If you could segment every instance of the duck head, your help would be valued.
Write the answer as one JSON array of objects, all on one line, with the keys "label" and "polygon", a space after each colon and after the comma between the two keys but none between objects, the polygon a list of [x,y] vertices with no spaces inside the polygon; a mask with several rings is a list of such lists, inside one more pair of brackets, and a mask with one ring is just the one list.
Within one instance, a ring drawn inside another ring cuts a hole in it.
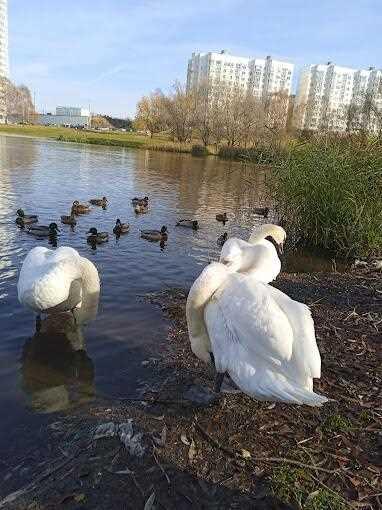
[{"label": "duck head", "polygon": [[116,226],[120,226],[121,224],[121,222],[119,218],[116,220]]},{"label": "duck head", "polygon": [[97,229],[93,227],[92,228],[91,227],[87,233],[88,234],[95,235],[95,237],[98,233]]},{"label": "duck head", "polygon": [[50,223],[48,229],[49,227],[49,232],[52,234],[56,234],[57,231],[60,231],[60,229],[59,229],[57,224],[53,222],[54,223]]},{"label": "duck head", "polygon": [[196,220],[195,219],[192,223],[192,228],[195,230],[199,229],[198,228],[198,221]]},{"label": "duck head", "polygon": [[167,228],[166,226],[162,226],[161,230],[161,234],[167,234]]},{"label": "duck head", "polygon": [[23,210],[22,209],[18,209],[17,211],[17,215],[22,218],[23,216],[24,218],[25,214]]}]

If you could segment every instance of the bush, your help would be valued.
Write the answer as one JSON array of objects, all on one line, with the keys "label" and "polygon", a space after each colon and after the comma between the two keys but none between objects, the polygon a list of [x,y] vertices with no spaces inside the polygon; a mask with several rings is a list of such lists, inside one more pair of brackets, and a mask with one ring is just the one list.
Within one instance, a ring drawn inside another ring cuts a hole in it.
[{"label": "bush", "polygon": [[208,150],[205,146],[201,145],[193,145],[191,149],[191,154],[194,156],[199,156],[197,157],[206,156],[209,154]]},{"label": "bush", "polygon": [[224,159],[231,159],[243,161],[248,161],[257,164],[271,164],[277,162],[280,158],[285,157],[284,150],[270,146],[259,146],[252,148],[245,148],[224,146],[219,149],[218,156]]},{"label": "bush", "polygon": [[272,176],[269,182],[270,191],[278,205],[278,210],[287,229],[300,236],[304,244],[326,249],[345,257],[353,255],[362,256],[382,253],[382,146],[377,142],[351,138],[336,138],[332,136],[325,138],[316,138],[303,145],[298,145],[291,149],[287,157],[280,161],[273,167]]}]

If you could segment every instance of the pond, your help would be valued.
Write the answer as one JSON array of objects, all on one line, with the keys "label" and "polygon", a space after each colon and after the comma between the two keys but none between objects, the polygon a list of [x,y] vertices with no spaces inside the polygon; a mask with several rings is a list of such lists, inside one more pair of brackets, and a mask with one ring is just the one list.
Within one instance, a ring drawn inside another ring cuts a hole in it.
[{"label": "pond", "polygon": [[[45,414],[81,405],[98,394],[111,396],[136,395],[150,382],[150,372],[145,361],[158,355],[160,344],[166,337],[166,324],[159,309],[143,300],[145,294],[173,287],[188,288],[207,262],[218,257],[217,238],[225,231],[231,236],[247,237],[252,227],[265,220],[254,214],[253,208],[267,205],[264,182],[266,170],[245,167],[238,163],[226,162],[212,157],[200,159],[189,155],[61,143],[3,135],[0,139],[1,170],[0,189],[0,404],[4,411],[0,424],[0,447],[4,453],[9,449],[9,432],[20,428],[30,435]],[[73,199],[82,202],[105,195],[110,202],[106,210],[94,206],[90,214],[79,217],[75,228],[60,224],[59,246],[72,246],[95,263],[99,270],[102,286],[98,316],[82,330],[70,317],[46,323],[40,334],[35,334],[34,313],[18,304],[16,287],[19,269],[26,254],[33,246],[49,244],[46,240],[37,240],[15,226],[16,209],[23,208],[28,214],[38,214],[42,225],[59,220],[61,214],[69,214]],[[109,242],[93,250],[86,242],[86,233],[91,226],[111,233],[117,217],[131,224],[130,232],[118,239],[111,235]],[[158,228],[165,224],[169,231],[168,242],[163,246],[140,238],[139,229]],[[131,197],[150,196],[150,208],[147,214],[135,216],[131,204]],[[323,267],[320,259],[293,256],[292,270],[299,270],[296,261],[310,270]],[[198,219],[201,227],[198,231],[175,228],[176,221],[182,218]],[[215,220],[215,215],[226,211],[230,220],[225,226]]]}]

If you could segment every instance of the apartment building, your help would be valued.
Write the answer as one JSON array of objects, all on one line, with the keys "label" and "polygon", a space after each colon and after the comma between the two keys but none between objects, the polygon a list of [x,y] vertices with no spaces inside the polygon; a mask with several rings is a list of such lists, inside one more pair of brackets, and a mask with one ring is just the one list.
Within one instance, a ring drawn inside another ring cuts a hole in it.
[{"label": "apartment building", "polygon": [[221,84],[234,88],[242,89],[247,92],[251,92],[260,98],[263,99],[272,94],[280,92],[284,92],[289,95],[291,91],[292,78],[294,65],[290,63],[276,60],[273,60],[269,55],[265,59],[241,57],[229,54],[225,49],[218,53],[213,52],[205,53],[193,53],[191,58],[188,63],[187,76],[187,90],[196,89],[202,85],[206,85],[212,88]]},{"label": "apartment building", "polygon": [[[9,70],[8,47],[8,19],[7,0],[0,0],[0,78],[9,78]],[[5,85],[4,80],[0,80],[0,123],[4,123],[6,120],[6,102]]]},{"label": "apartment building", "polygon": [[367,97],[372,100],[374,106],[382,105],[382,90],[381,71],[373,69],[361,70],[338,66],[330,62],[326,64],[310,65],[303,70],[300,75],[294,110],[294,124],[298,129],[317,130],[327,130],[337,132],[342,132],[356,128],[356,124],[367,123],[367,129],[374,132],[378,127],[378,118],[371,112],[365,121],[364,114],[364,106]]}]

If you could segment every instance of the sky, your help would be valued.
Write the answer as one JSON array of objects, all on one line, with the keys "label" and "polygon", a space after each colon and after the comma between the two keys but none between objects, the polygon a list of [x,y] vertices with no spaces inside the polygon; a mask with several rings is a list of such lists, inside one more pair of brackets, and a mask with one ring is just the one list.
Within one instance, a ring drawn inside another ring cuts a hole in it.
[{"label": "sky", "polygon": [[193,51],[218,51],[225,49],[235,55],[261,58],[270,55],[293,62],[295,66],[294,88],[302,65],[331,61],[344,66],[367,68],[371,66],[382,67],[382,0],[103,0],[9,0],[9,43],[11,78],[15,83],[27,85],[35,95],[37,109],[42,112],[53,111],[57,105],[90,106],[92,112],[125,117],[134,115],[137,100],[159,87],[167,93],[175,79],[185,83],[188,59]]}]

